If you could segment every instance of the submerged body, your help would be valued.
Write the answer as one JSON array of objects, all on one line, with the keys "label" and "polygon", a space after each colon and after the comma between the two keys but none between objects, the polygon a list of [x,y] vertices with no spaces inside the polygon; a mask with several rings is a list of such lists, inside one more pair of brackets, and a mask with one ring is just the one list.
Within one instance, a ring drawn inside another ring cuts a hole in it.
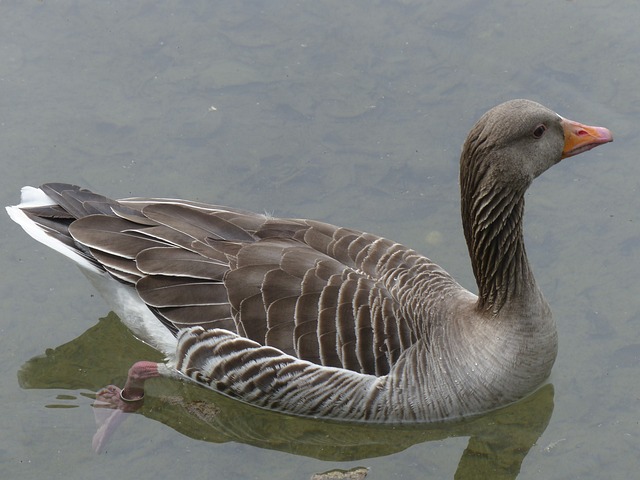
[{"label": "submerged body", "polygon": [[613,140],[608,130],[569,122],[541,105],[517,99],[494,108],[480,119],[469,135],[461,156],[461,186],[463,226],[479,291],[477,296],[462,287],[438,265],[408,248],[384,238],[311,220],[274,218],[240,210],[180,200],[156,199],[111,200],[71,185],[49,184],[38,189],[24,187],[22,204],[8,208],[10,216],[33,237],[76,261],[135,335],[166,354],[167,365],[142,362],[132,368],[125,390],[112,389],[114,402],[118,407],[142,399],[144,380],[160,375],[188,378],[251,404],[288,413],[341,419],[386,422],[430,422],[480,413],[511,403],[536,389],[550,373],[557,351],[557,334],[549,307],[535,283],[525,254],[522,231],[524,192],[534,178],[561,159]]}]

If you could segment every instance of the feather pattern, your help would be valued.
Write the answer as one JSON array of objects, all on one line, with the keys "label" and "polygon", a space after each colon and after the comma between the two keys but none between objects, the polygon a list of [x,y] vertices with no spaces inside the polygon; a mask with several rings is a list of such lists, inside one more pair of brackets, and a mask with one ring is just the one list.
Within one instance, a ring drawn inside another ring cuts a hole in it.
[{"label": "feather pattern", "polygon": [[[232,208],[174,199],[140,198],[113,200],[73,185],[50,183],[36,189],[24,187],[22,205],[8,208],[9,213],[31,236],[74,259],[96,284],[108,284],[106,296],[128,305],[116,310],[136,334],[167,354],[171,368],[188,378],[239,399],[264,407],[296,414],[369,421],[434,421],[477,413],[509,403],[529,393],[547,377],[556,356],[557,337],[550,310],[535,283],[525,253],[522,232],[523,196],[531,180],[563,157],[567,121],[537,103],[521,100],[500,105],[483,116],[469,134],[461,159],[462,218],[479,295],[466,291],[444,269],[408,247],[371,234],[306,219],[281,219]],[[579,152],[612,139],[608,130],[599,129],[601,137],[577,148]],[[531,133],[542,122],[546,126],[548,141],[536,144]]]}]

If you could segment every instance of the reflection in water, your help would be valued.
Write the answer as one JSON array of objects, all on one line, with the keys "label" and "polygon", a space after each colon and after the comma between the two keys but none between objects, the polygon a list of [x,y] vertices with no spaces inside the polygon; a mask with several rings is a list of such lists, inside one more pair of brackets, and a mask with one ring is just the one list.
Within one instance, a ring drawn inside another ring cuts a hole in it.
[{"label": "reflection in water", "polygon": [[[529,397],[513,405],[488,414],[463,421],[424,425],[374,425],[302,418],[263,410],[237,401],[196,385],[164,379],[149,382],[145,404],[138,412],[194,439],[217,443],[233,441],[330,461],[350,461],[393,454],[423,442],[461,436],[471,437],[456,469],[456,478],[515,478],[527,453],[546,428],[553,409],[553,387],[547,385]],[[163,360],[158,352],[134,339],[113,313],[77,338],[30,360],[17,372],[21,388],[84,390],[95,391],[110,383],[123,384],[130,365],[141,358],[157,361]]]}]

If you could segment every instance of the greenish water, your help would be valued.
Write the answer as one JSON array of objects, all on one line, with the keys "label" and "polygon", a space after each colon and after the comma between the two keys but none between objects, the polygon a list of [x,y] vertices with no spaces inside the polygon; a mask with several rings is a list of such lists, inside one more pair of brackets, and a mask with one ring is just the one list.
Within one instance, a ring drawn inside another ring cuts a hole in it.
[{"label": "greenish water", "polygon": [[638,465],[640,393],[640,248],[636,125],[640,119],[638,7],[597,1],[459,2],[405,0],[378,2],[24,2],[17,6],[0,5],[0,149],[3,167],[0,195],[5,205],[17,202],[19,186],[57,180],[77,183],[112,196],[148,195],[188,198],[298,217],[311,217],[385,235],[424,252],[472,289],[473,283],[459,221],[457,166],[460,147],[471,124],[489,107],[513,97],[536,99],[573,120],[610,127],[616,142],[559,164],[536,182],[527,197],[526,242],[538,281],[557,316],[561,349],[549,386],[524,403],[465,424],[423,429],[387,429],[316,422],[258,411],[215,394],[171,382],[155,382],[141,415],[132,415],[120,426],[104,454],[94,454],[90,444],[95,429],[91,393],[107,383],[122,382],[131,361],[156,355],[125,332],[72,264],[28,239],[6,216],[0,217],[2,248],[0,383],[0,461],[4,478],[149,478],[304,479],[335,468],[368,467],[370,479],[470,478],[634,478]]}]

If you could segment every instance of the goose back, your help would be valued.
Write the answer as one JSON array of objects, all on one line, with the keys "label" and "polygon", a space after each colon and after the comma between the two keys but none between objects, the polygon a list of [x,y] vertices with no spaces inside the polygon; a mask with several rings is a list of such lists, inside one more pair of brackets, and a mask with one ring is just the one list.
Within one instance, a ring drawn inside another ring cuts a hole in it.
[{"label": "goose back", "polygon": [[136,287],[137,293],[164,325],[175,334],[183,328],[226,329],[266,346],[271,346],[293,356],[319,365],[343,368],[377,376],[386,375],[402,353],[420,338],[427,338],[425,314],[432,314],[424,303],[444,295],[444,290],[461,288],[444,270],[409,248],[377,236],[312,220],[280,219],[241,210],[168,199],[129,199],[114,201],[75,186],[63,184],[46,184],[40,188],[59,204],[30,211],[30,217],[43,226],[56,224],[57,235],[65,236],[64,227],[85,255],[119,281]]}]

